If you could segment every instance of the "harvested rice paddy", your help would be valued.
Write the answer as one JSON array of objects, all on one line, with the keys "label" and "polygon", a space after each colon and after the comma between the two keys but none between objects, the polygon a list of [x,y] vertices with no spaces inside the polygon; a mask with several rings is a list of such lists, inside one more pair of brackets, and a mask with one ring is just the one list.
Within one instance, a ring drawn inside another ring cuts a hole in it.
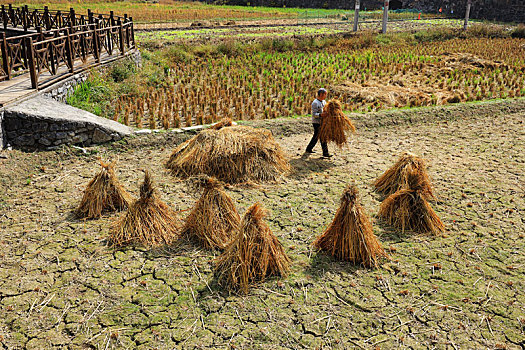
[{"label": "harvested rice paddy", "polygon": [[[89,180],[100,170],[96,157],[119,160],[115,171],[122,185],[136,197],[144,174],[138,169],[150,169],[161,199],[175,210],[190,210],[199,197],[189,181],[173,177],[163,166],[174,148],[192,135],[167,132],[154,133],[113,144],[86,148],[87,155],[74,147],[36,153],[9,151],[0,156],[0,313],[0,345],[8,349],[92,348],[96,349],[249,348],[415,348],[480,348],[519,349],[524,346],[525,304],[525,234],[524,140],[525,100],[509,100],[352,115],[358,131],[346,149],[331,149],[335,156],[329,160],[319,158],[319,152],[306,159],[302,152],[312,133],[309,117],[248,122],[253,126],[269,128],[290,158],[295,173],[272,185],[226,188],[241,214],[257,200],[269,210],[268,224],[292,260],[289,277],[261,282],[245,297],[229,295],[218,286],[211,271],[217,254],[188,243],[152,250],[131,247],[115,250],[108,246],[109,227],[119,214],[110,214],[94,220],[78,220],[73,213]],[[373,191],[373,181],[395,162],[402,151],[410,151],[426,159],[437,200],[431,204],[447,227],[444,237],[399,232],[376,218],[381,198]],[[391,258],[376,269],[365,269],[314,251],[311,244],[333,220],[343,190],[350,182],[357,185],[364,210],[372,217],[375,233]]]}]

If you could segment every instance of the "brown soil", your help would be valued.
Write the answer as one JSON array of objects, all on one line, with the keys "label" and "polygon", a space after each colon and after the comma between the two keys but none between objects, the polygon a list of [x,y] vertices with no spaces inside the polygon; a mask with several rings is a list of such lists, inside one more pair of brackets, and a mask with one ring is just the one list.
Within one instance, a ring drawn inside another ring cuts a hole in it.
[{"label": "brown soil", "polygon": [[[117,174],[122,184],[136,195],[137,184],[142,180],[141,168],[151,169],[162,199],[176,210],[190,209],[200,195],[191,189],[191,180],[182,181],[171,177],[163,165],[175,146],[188,136],[160,133],[87,149],[88,155],[73,148],[41,153],[3,152],[0,165],[0,348],[10,349],[213,348],[217,349],[302,348],[366,349],[419,348],[457,349],[462,348],[519,349],[524,347],[525,321],[525,220],[525,156],[524,99],[351,116],[358,130],[347,149],[337,150],[330,160],[321,159],[318,153],[306,158],[302,153],[312,133],[308,118],[258,122],[254,125],[269,127],[290,157],[296,173],[276,184],[253,188],[231,187],[226,190],[242,213],[257,200],[271,211],[267,221],[292,260],[292,272],[286,279],[265,281],[245,297],[230,296],[218,287],[211,271],[216,254],[185,244],[150,251],[142,248],[110,249],[107,245],[108,230],[116,214],[89,221],[76,220],[72,214],[89,179],[98,171],[97,158],[119,159]],[[353,182],[358,186],[365,211],[374,219],[380,203],[370,184],[394,162],[401,151],[411,151],[429,160],[429,172],[438,200],[431,204],[448,228],[444,237],[408,233],[404,234],[375,219],[374,231],[392,259],[375,271],[335,260],[312,249],[311,243],[331,222],[346,184]]]}]

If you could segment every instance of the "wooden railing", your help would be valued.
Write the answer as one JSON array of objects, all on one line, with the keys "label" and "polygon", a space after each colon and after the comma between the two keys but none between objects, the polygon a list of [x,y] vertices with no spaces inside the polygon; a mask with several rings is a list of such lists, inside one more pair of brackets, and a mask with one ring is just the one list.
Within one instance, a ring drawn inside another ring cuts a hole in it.
[{"label": "wooden railing", "polygon": [[29,73],[32,88],[38,89],[41,74],[48,71],[50,75],[57,75],[61,67],[66,67],[70,73],[75,73],[75,61],[79,60],[86,64],[91,57],[96,63],[100,63],[102,57],[106,54],[110,56],[117,54],[124,55],[135,48],[134,31],[132,18],[100,15],[96,18],[90,10],[87,22],[83,16],[76,16],[72,10],[67,16],[62,15],[59,11],[53,12],[46,9],[42,11],[31,11],[27,7],[14,9],[10,5],[7,11],[2,5],[2,11],[0,15],[3,19],[4,28],[15,28],[22,25],[24,29],[35,27],[34,32],[8,38],[5,33],[0,33],[0,44],[2,63],[0,70],[0,81],[11,79],[21,74]]},{"label": "wooden railing", "polygon": [[89,9],[86,15],[78,15],[72,7],[69,11],[54,10],[50,10],[47,6],[42,9],[30,8],[26,5],[21,7],[13,7],[10,3],[8,6],[2,5],[0,11],[0,21],[5,29],[10,28],[18,28],[25,31],[34,30],[38,28],[42,28],[47,31],[54,29],[61,29],[67,27],[73,27],[79,25],[94,24],[97,19],[100,21],[102,27],[106,27],[115,26],[119,20],[124,24],[132,20],[126,15],[123,17],[114,15],[113,11],[108,15],[94,13]]}]

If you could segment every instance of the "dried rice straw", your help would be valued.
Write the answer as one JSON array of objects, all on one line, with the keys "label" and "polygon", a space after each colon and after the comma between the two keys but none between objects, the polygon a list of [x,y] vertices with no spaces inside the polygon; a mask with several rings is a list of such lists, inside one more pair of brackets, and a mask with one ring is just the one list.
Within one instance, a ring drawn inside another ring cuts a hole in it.
[{"label": "dried rice straw", "polygon": [[419,233],[429,233],[440,234],[444,232],[445,226],[426,200],[426,186],[419,173],[415,170],[411,169],[406,174],[408,188],[402,189],[391,195],[384,200],[380,207],[379,216],[389,224],[405,232],[405,230],[409,230]]},{"label": "dried rice straw", "polygon": [[347,137],[347,133],[357,131],[350,118],[343,113],[341,102],[335,99],[331,99],[327,104],[323,110],[326,114],[322,117],[321,124],[319,133],[319,137],[322,142],[334,142],[339,147],[341,147],[348,143]]},{"label": "dried rice straw", "polygon": [[182,235],[195,240],[201,244],[204,248],[211,249],[223,249],[231,240],[233,234],[238,229],[240,222],[240,217],[232,200],[224,190],[222,185],[213,178],[209,178],[204,181],[204,191],[202,195],[195,205],[188,217],[182,230]]},{"label": "dried rice straw", "polygon": [[317,238],[313,244],[316,248],[324,251],[337,259],[351,262],[354,264],[361,264],[367,267],[377,267],[378,259],[387,255],[381,246],[377,238],[374,234],[372,225],[369,219],[360,203],[357,188],[350,184],[345,190],[341,199],[341,204],[335,215],[333,221],[323,234]]},{"label": "dried rice straw", "polygon": [[80,218],[86,218],[90,219],[100,217],[103,213],[126,209],[132,200],[130,195],[120,183],[117,178],[114,171],[116,162],[106,163],[99,159],[100,164],[102,167],[101,171],[88,183],[79,207],[75,210],[75,214]]},{"label": "dried rice straw", "polygon": [[216,178],[221,181],[228,183],[257,182],[274,181],[282,175],[290,171],[290,166],[280,146],[273,137],[270,131],[244,126],[230,126],[219,130],[205,129],[191,139],[178,146],[172,154],[166,165],[175,176],[187,177],[204,174]]},{"label": "dried rice straw", "polygon": [[109,240],[112,246],[121,246],[127,244],[141,244],[148,247],[153,247],[165,244],[171,244],[179,235],[180,222],[175,211],[174,211],[158,198],[156,191],[153,186],[149,172],[146,170],[144,181],[140,188],[140,198],[130,205],[128,211],[115,222],[111,228]]},{"label": "dried rice straw", "polygon": [[286,276],[289,270],[290,260],[285,253],[281,244],[264,221],[266,213],[258,202],[248,209],[243,218],[237,234],[221,256],[218,257],[215,268],[215,274],[219,284],[229,290],[247,294],[251,286],[256,283],[263,281],[269,276]]},{"label": "dried rice straw", "polygon": [[427,199],[434,198],[431,183],[426,168],[425,161],[414,154],[409,152],[404,152],[399,158],[396,163],[374,182],[375,190],[385,196],[388,196],[396,192],[401,189],[405,189],[408,187],[407,180],[407,174],[409,171],[413,171],[419,179],[418,182],[422,188],[422,193]]}]

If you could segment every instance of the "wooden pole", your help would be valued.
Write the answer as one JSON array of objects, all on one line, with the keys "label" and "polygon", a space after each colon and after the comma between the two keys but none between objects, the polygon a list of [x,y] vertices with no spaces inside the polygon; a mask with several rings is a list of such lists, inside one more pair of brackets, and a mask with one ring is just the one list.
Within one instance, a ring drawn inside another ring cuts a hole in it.
[{"label": "wooden pole", "polygon": [[470,13],[472,2],[472,0],[468,0],[467,3],[466,13],[465,15],[464,28],[463,28],[465,32],[467,30],[468,24]]},{"label": "wooden pole", "polygon": [[1,37],[1,45],[2,63],[4,72],[7,76],[7,80],[11,80],[11,72],[9,68],[9,59],[7,47],[7,42],[5,33],[1,32],[3,33],[0,33]]},{"label": "wooden pole", "polygon": [[133,48],[135,48],[135,42],[134,31],[134,27],[133,18],[131,17],[128,19],[130,20],[131,36],[131,41],[133,45]]},{"label": "wooden pole", "polygon": [[101,22],[97,21],[95,26],[93,30],[93,39],[94,55],[97,63],[100,63],[100,50],[101,52],[100,46],[98,29],[100,28],[100,23]]},{"label": "wooden pole", "polygon": [[382,26],[382,33],[385,34],[387,33],[388,12],[389,8],[389,0],[385,0],[384,3],[383,19]]},{"label": "wooden pole", "polygon": [[38,77],[37,68],[35,64],[35,59],[34,52],[33,41],[31,37],[27,37],[29,38],[26,38],[27,51],[27,56],[30,75],[32,88],[37,90],[38,88]]},{"label": "wooden pole", "polygon": [[74,8],[70,8],[70,27],[72,27],[76,26],[76,14]]},{"label": "wooden pole", "polygon": [[22,6],[22,23],[24,30],[24,32],[27,32],[28,30],[29,25],[28,22],[28,7],[26,4],[23,8]]},{"label": "wooden pole", "polygon": [[68,64],[70,67],[70,73],[74,73],[74,60],[75,60],[71,38],[71,33],[69,32],[67,32],[66,41],[66,54],[68,62]]},{"label": "wooden pole", "polygon": [[355,3],[355,13],[354,18],[353,31],[356,32],[357,32],[358,28],[358,24],[360,7],[360,0],[356,0]]},{"label": "wooden pole", "polygon": [[43,17],[46,30],[50,30],[51,28],[51,20],[49,10],[47,6],[44,6],[44,12]]},{"label": "wooden pole", "polygon": [[7,29],[9,18],[9,17],[5,8],[5,5],[2,5],[2,17],[4,29]]},{"label": "wooden pole", "polygon": [[123,26],[121,21],[120,18],[119,18],[117,22],[119,29],[119,40],[121,55],[125,55],[125,44],[124,39]]}]

